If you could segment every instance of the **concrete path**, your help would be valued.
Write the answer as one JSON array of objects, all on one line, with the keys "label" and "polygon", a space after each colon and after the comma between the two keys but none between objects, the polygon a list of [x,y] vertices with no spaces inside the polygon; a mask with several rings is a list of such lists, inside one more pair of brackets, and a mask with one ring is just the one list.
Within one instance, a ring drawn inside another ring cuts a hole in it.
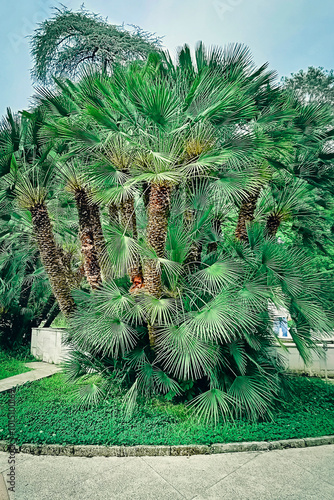
[{"label": "concrete path", "polygon": [[[278,450],[263,452],[228,453],[219,455],[201,455],[188,457],[130,457],[126,458],[108,457],[96,457],[92,458],[53,456],[35,456],[21,453],[16,456],[16,481],[15,498],[12,493],[8,498],[0,495],[1,500],[74,500],[176,500],[180,499],[195,500],[286,500],[334,500],[334,445]],[[8,453],[0,452],[0,471],[5,479],[8,470]]]},{"label": "concrete path", "polygon": [[31,362],[29,363],[25,363],[25,366],[31,368],[31,371],[27,372],[0,380],[0,392],[10,389],[15,386],[24,384],[25,382],[38,380],[52,375],[62,369],[57,365],[51,364],[44,362]]}]

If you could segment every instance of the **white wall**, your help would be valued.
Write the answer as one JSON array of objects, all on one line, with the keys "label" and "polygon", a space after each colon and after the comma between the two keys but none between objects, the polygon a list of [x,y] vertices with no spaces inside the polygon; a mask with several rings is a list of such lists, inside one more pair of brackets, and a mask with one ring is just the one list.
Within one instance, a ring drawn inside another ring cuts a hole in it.
[{"label": "white wall", "polygon": [[[327,376],[334,378],[334,341],[330,340],[327,344],[327,351],[322,350],[322,344],[319,344],[320,350],[323,356],[319,357],[316,353],[312,353],[312,360],[310,365],[306,366],[303,361],[294,343],[288,340],[280,339],[288,349],[288,353],[282,348],[277,349],[286,359],[286,365],[288,369],[292,371],[325,377],[327,372]],[[31,352],[36,358],[49,363],[59,364],[63,361],[69,349],[62,344],[62,339],[65,329],[59,328],[32,328]]]},{"label": "white wall", "polygon": [[60,364],[66,356],[69,349],[62,344],[62,338],[66,329],[58,328],[32,328],[31,348],[31,352],[36,358],[48,363]]},{"label": "white wall", "polygon": [[332,340],[331,343],[327,343],[327,350],[322,349],[323,344],[319,344],[320,352],[320,356],[316,353],[312,351],[312,359],[310,364],[306,365],[299,354],[294,342],[283,342],[288,349],[288,353],[284,351],[283,348],[279,348],[279,351],[286,359],[287,368],[292,371],[300,373],[306,373],[310,375],[325,377],[327,373],[327,377],[334,377],[334,343]]}]

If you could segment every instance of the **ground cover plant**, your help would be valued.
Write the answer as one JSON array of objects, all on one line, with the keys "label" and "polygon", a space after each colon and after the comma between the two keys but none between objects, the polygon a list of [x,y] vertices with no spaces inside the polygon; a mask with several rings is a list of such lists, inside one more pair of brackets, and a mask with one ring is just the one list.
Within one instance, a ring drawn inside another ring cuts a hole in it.
[{"label": "ground cover plant", "polygon": [[30,371],[30,368],[24,366],[26,362],[34,361],[34,358],[30,356],[18,355],[14,355],[4,351],[0,350],[0,380],[16,375]]},{"label": "ground cover plant", "polygon": [[[73,397],[73,387],[66,385],[62,374],[57,374],[52,377],[20,387],[16,392],[16,414],[17,418],[16,441],[17,446],[23,443],[130,445],[152,445],[211,444],[217,442],[276,440],[280,439],[301,438],[334,434],[334,385],[318,379],[302,377],[294,377],[290,380],[291,392],[285,395],[286,399],[276,402],[271,419],[261,419],[253,422],[245,418],[225,422],[215,426],[199,422],[183,404],[175,405],[161,398],[146,402],[141,400],[132,418],[126,413],[121,395],[116,393],[93,408],[82,408]],[[0,395],[0,439],[7,439],[7,392]]]}]

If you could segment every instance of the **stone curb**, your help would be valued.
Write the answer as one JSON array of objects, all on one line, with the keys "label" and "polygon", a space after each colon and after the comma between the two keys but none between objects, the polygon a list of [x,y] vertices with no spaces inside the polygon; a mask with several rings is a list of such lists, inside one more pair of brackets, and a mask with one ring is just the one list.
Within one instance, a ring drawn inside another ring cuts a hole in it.
[{"label": "stone curb", "polygon": [[[130,446],[71,445],[43,444],[26,444],[16,447],[16,453],[25,453],[36,455],[68,456],[87,457],[128,457],[151,456],[182,456],[203,455],[236,452],[245,452],[266,451],[290,448],[302,448],[321,445],[334,444],[334,435],[329,436],[313,437],[301,439],[292,439],[272,441],[222,443],[216,443],[209,446],[203,445],[155,446],[146,445]],[[0,451],[8,452],[9,443],[5,441],[0,441]]]}]

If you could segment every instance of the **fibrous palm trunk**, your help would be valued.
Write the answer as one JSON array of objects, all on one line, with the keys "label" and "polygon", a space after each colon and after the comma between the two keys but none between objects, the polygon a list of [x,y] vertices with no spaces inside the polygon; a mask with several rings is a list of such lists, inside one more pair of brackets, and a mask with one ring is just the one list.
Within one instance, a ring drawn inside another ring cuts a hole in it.
[{"label": "fibrous palm trunk", "polygon": [[272,213],[271,213],[268,218],[266,224],[266,231],[268,236],[273,238],[277,235],[276,234],[281,222],[281,218],[278,214]]},{"label": "fibrous palm trunk", "polygon": [[51,292],[48,298],[48,299],[44,305],[40,310],[39,314],[33,319],[32,323],[32,327],[34,328],[40,326],[40,325],[48,316],[53,307],[56,302],[56,299],[53,293]]},{"label": "fibrous palm trunk", "polygon": [[92,226],[93,230],[94,244],[101,270],[102,275],[105,277],[108,275],[108,269],[110,269],[110,266],[108,266],[108,257],[105,239],[103,233],[101,222],[101,215],[99,206],[95,203],[92,203],[90,209],[91,207],[91,216]]},{"label": "fibrous palm trunk", "polygon": [[[32,288],[33,281],[29,280],[28,282],[23,282],[20,293],[19,302],[19,307],[22,309],[27,307],[31,292]],[[32,274],[34,272],[36,263],[38,258],[38,254],[36,253],[35,253],[32,259],[27,262],[25,270],[25,277]]]},{"label": "fibrous palm trunk", "polygon": [[166,183],[159,184],[151,184],[150,195],[148,210],[148,215],[147,238],[149,244],[155,251],[158,257],[162,257],[164,256],[167,234],[168,220],[170,204],[170,199],[171,187]]},{"label": "fibrous palm trunk", "polygon": [[191,245],[185,261],[184,262],[185,265],[189,272],[190,273],[195,273],[198,269],[201,263],[202,251],[202,243],[200,242],[193,242]]},{"label": "fibrous palm trunk", "polygon": [[36,236],[42,263],[48,275],[51,286],[60,308],[65,316],[69,316],[75,309],[75,304],[68,284],[63,266],[59,257],[58,249],[54,238],[51,223],[45,203],[39,203],[30,208],[32,219],[34,232]]},{"label": "fibrous palm trunk", "polygon": [[[133,198],[128,198],[120,204],[120,218],[121,224],[125,231],[131,234],[133,239],[137,239],[138,237],[136,216]],[[139,254],[133,261],[131,266],[129,267],[128,272],[130,279],[133,284],[130,290],[131,293],[135,292],[137,289],[141,288],[143,281],[142,271],[140,263]]]},{"label": "fibrous palm trunk", "polygon": [[59,253],[59,258],[63,266],[66,278],[70,289],[78,288],[79,287],[83,277],[84,272],[81,272],[81,269],[74,271],[72,269],[72,257],[73,257],[71,252],[65,252],[63,248],[59,245],[57,245],[58,255]]},{"label": "fibrous palm trunk", "polygon": [[134,205],[134,198],[129,198],[120,203],[120,214],[121,224],[125,230],[131,234],[134,239],[136,239],[138,235],[137,233],[136,216]]},{"label": "fibrous palm trunk", "polygon": [[118,223],[119,223],[119,210],[118,206],[114,203],[110,203],[108,206],[109,219],[111,224]]},{"label": "fibrous palm trunk", "polygon": [[23,338],[27,336],[30,336],[32,320],[25,314],[24,314],[23,310],[28,307],[29,300],[31,295],[33,283],[33,279],[27,279],[28,276],[32,274],[35,270],[36,263],[38,258],[38,252],[35,252],[31,260],[29,259],[25,267],[24,278],[22,283],[21,288],[18,304],[19,310],[19,314],[16,314],[13,319],[13,330],[14,334],[15,342],[22,342]]},{"label": "fibrous palm trunk", "polygon": [[142,184],[143,190],[143,200],[145,208],[147,208],[149,203],[150,189],[150,184],[146,182],[143,182],[143,186]]},{"label": "fibrous palm trunk", "polygon": [[[171,187],[165,182],[160,184],[151,184],[148,209],[147,242],[156,253],[161,259],[164,255],[167,235],[168,220],[170,204],[170,197]],[[152,259],[147,259],[144,265],[144,290],[155,298],[160,298],[162,292],[161,269],[157,264],[156,260]],[[156,330],[154,325],[148,325],[150,344],[154,349],[156,334]]]},{"label": "fibrous palm trunk", "polygon": [[260,193],[260,189],[257,189],[255,192],[249,193],[245,200],[242,203],[239,211],[239,215],[236,229],[235,234],[237,238],[241,241],[248,242],[247,225],[254,220],[254,214],[256,207],[257,202]]},{"label": "fibrous palm trunk", "polygon": [[84,269],[87,280],[93,290],[99,288],[102,282],[100,264],[99,265],[98,255],[95,247],[93,227],[91,217],[91,212],[90,201],[87,192],[83,189],[78,189],[75,193],[75,197],[79,218],[80,237],[82,253],[84,258]]}]

